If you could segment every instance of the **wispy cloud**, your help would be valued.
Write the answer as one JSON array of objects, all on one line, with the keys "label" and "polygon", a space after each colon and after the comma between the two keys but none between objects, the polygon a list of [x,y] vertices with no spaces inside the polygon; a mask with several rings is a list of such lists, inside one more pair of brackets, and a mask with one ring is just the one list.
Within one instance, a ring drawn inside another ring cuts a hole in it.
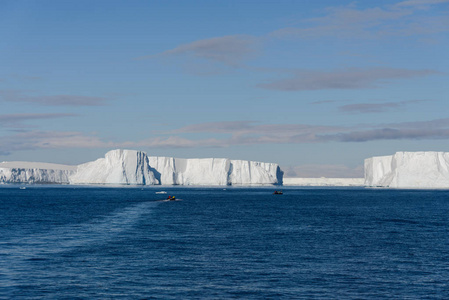
[{"label": "wispy cloud", "polygon": [[432,5],[444,3],[448,3],[449,1],[449,0],[407,0],[398,3],[394,6],[401,7],[402,7],[415,6],[413,7],[419,6],[417,7],[425,6],[427,7]]},{"label": "wispy cloud", "polygon": [[339,111],[347,113],[378,113],[387,111],[393,109],[397,109],[403,106],[399,103],[389,102],[387,103],[365,103],[353,104],[345,105],[338,107]]},{"label": "wispy cloud", "polygon": [[[301,124],[263,124],[259,125],[254,122],[223,122],[198,124],[181,128],[171,133],[217,133],[224,134],[225,138],[219,139],[194,141],[190,144],[186,139],[182,139],[181,147],[198,144],[197,145],[216,147],[223,147],[235,145],[270,144],[289,144],[339,142],[364,142],[378,140],[399,140],[406,139],[411,140],[434,139],[445,139],[449,138],[449,118],[428,121],[414,122],[407,122],[387,124],[377,124],[350,126],[325,126]],[[170,141],[178,141],[173,136]]]},{"label": "wispy cloud", "polygon": [[389,36],[412,36],[449,31],[449,21],[447,17],[444,13],[436,14],[429,16],[422,12],[424,7],[430,9],[432,6],[448,2],[447,0],[412,0],[400,2],[394,5],[373,7],[364,9],[360,9],[354,3],[346,6],[334,7],[328,7],[323,17],[306,19],[301,22],[301,25],[279,29],[270,33],[268,36],[282,38],[318,38],[323,37],[346,38],[357,38],[361,39],[374,38],[379,38]]},{"label": "wispy cloud", "polygon": [[389,80],[408,79],[408,78],[419,77],[437,74],[442,74],[434,70],[415,70],[392,68],[349,68],[347,69],[326,72],[310,71],[301,71],[296,72],[295,76],[289,78],[281,79],[258,85],[258,87],[266,89],[286,91],[322,90],[327,89],[359,89],[376,88],[383,84],[389,83]]},{"label": "wispy cloud", "polygon": [[75,95],[56,95],[42,96],[28,95],[21,91],[13,90],[0,90],[0,100],[7,102],[17,102],[32,103],[40,105],[51,106],[98,106],[106,104],[107,99],[102,97],[95,97]]},{"label": "wispy cloud", "polygon": [[116,144],[109,142],[105,142],[95,136],[90,135],[86,135],[80,132],[45,131],[32,130],[34,131],[29,131],[1,137],[2,143],[0,143],[0,155],[8,155],[15,151],[45,149],[92,148],[112,148],[116,146]]},{"label": "wispy cloud", "polygon": [[449,118],[444,119],[439,119],[428,121],[412,122],[408,122],[389,124],[380,124],[376,126],[371,126],[374,128],[366,128],[362,130],[357,130],[351,129],[335,134],[327,134],[320,137],[323,141],[355,142],[364,142],[380,140],[412,140],[435,139],[449,139]]},{"label": "wispy cloud", "polygon": [[385,112],[391,110],[395,110],[404,109],[407,105],[415,103],[428,102],[424,100],[412,100],[410,101],[391,102],[375,103],[361,103],[344,105],[339,107],[338,110],[345,113],[378,113]]},{"label": "wispy cloud", "polygon": [[383,127],[402,128],[406,128],[404,129],[411,128],[432,129],[445,128],[449,128],[449,118],[441,118],[443,119],[438,119],[427,121],[407,122],[395,123],[379,124],[378,127]]},{"label": "wispy cloud", "polygon": [[[321,17],[300,20],[293,26],[277,29],[260,36],[240,35],[230,35],[199,40],[179,45],[171,49],[156,54],[139,57],[138,59],[145,59],[186,57],[185,64],[181,64],[188,72],[198,75],[207,75],[222,74],[223,66],[235,68],[242,68],[248,71],[271,73],[280,73],[274,69],[246,65],[245,60],[254,58],[257,53],[261,53],[263,47],[283,43],[284,38],[305,42],[309,39],[334,38],[345,38],[361,40],[370,39],[380,39],[394,37],[419,37],[418,41],[434,42],[438,40],[436,33],[449,32],[449,18],[446,12],[438,10],[439,6],[449,1],[449,0],[409,0],[394,4],[373,6],[366,8],[359,8],[356,2],[346,6],[330,7],[325,8]],[[348,68],[336,71],[281,71],[288,77],[259,84],[260,88],[288,91],[334,89],[358,89],[378,87],[382,84],[384,80],[408,78],[438,73],[434,70],[413,70],[389,68],[354,69]],[[432,9],[432,13],[427,13],[423,7]],[[191,60],[192,56],[200,60]]]},{"label": "wispy cloud", "polygon": [[254,127],[251,125],[255,122],[252,121],[230,121],[226,122],[211,122],[196,124],[189,125],[173,131],[175,133],[190,133],[203,132],[224,133],[229,133],[237,131],[241,132],[244,131],[250,130]]},{"label": "wispy cloud", "polygon": [[[344,128],[336,126],[321,126],[302,124],[259,124],[255,122],[247,121],[240,121],[236,122],[213,122],[197,124],[184,127],[178,129],[167,133],[171,135],[169,138],[152,140],[150,146],[159,145],[166,145],[175,142],[178,147],[196,147],[200,146],[215,147],[227,147],[237,145],[271,144],[308,143],[320,142],[319,135],[321,134],[338,133]],[[198,133],[221,134],[220,138],[204,140],[188,140],[176,136],[187,133]]]},{"label": "wispy cloud", "polygon": [[321,101],[315,101],[310,103],[310,104],[317,105],[326,104],[340,102],[336,100],[323,100]]},{"label": "wispy cloud", "polygon": [[[300,124],[258,124],[254,122],[228,122],[206,123],[187,126],[166,134],[161,137],[154,137],[138,141],[131,141],[119,142],[105,141],[94,135],[77,132],[39,131],[29,131],[1,137],[0,153],[5,155],[14,151],[25,150],[59,148],[132,148],[136,147],[163,148],[228,147],[238,145],[285,144],[294,144],[340,142],[364,142],[380,140],[396,140],[449,139],[449,118],[428,121],[370,125],[346,126],[327,126]],[[216,134],[216,137],[203,139],[199,138],[193,139],[182,136],[190,133],[208,133]]]},{"label": "wispy cloud", "polygon": [[180,128],[171,132],[175,134],[180,133],[213,133],[228,134],[233,137],[228,141],[231,143],[255,143],[263,141],[267,142],[270,141],[286,142],[297,139],[304,139],[304,141],[312,141],[316,134],[327,132],[337,132],[342,129],[342,127],[334,126],[325,126],[301,124],[258,124],[257,122],[247,121],[232,121],[228,122],[211,122],[192,125]]},{"label": "wispy cloud", "polygon": [[34,82],[42,80],[43,78],[39,76],[27,75],[12,73],[13,74],[9,74],[8,79],[15,81],[24,82]]},{"label": "wispy cloud", "polygon": [[126,146],[138,147],[161,148],[189,148],[212,147],[217,148],[226,147],[230,145],[220,139],[189,139],[177,136],[170,136],[168,137],[162,137],[152,138],[137,142],[132,142],[124,143],[120,144]]},{"label": "wispy cloud", "polygon": [[255,46],[257,42],[256,37],[245,35],[231,35],[229,36],[217,37],[195,41],[190,43],[184,44],[158,54],[140,57],[137,59],[147,59],[151,58],[190,55],[199,58],[210,60],[234,66],[239,64],[243,60],[252,57],[256,52]]},{"label": "wispy cloud", "polygon": [[0,126],[4,127],[13,128],[18,128],[31,127],[28,125],[24,125],[24,122],[28,121],[50,119],[61,118],[77,116],[75,114],[59,113],[55,113],[37,114],[29,113],[27,114],[6,114],[0,115]]},{"label": "wispy cloud", "polygon": [[[333,139],[338,141],[345,142],[364,142],[378,140],[403,140],[405,139],[409,140],[432,139],[449,139],[449,129],[418,129],[420,128],[407,129],[383,128],[381,129],[377,129],[362,131],[357,131],[335,135],[334,134]],[[324,139],[332,138],[330,136],[324,137]]]},{"label": "wispy cloud", "polygon": [[274,31],[269,34],[271,37],[288,38],[317,38],[327,36],[331,36],[337,38],[353,37],[368,38],[373,37],[378,35],[380,29],[387,23],[398,20],[412,13],[411,11],[399,10],[389,11],[379,7],[370,8],[362,10],[349,6],[347,7],[331,7],[327,8],[325,16],[318,18],[308,19],[304,21],[302,26],[284,28]]}]

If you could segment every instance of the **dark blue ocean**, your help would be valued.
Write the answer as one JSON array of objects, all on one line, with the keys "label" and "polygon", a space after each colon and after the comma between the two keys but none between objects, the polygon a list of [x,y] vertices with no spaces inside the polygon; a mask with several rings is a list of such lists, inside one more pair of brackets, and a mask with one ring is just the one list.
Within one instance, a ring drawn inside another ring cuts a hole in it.
[{"label": "dark blue ocean", "polygon": [[[0,299],[7,299],[310,299],[449,299],[449,191],[348,188],[283,188],[284,195],[273,195],[274,188],[213,188],[135,187],[125,188],[57,186],[28,186],[24,190],[15,185],[0,186]],[[163,190],[183,201],[160,202],[168,195],[154,193]]]}]

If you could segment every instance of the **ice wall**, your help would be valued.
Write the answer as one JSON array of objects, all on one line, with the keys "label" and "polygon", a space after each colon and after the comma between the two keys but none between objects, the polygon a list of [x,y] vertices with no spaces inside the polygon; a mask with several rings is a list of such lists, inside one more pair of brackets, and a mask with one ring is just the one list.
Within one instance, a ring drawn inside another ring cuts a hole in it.
[{"label": "ice wall", "polygon": [[372,157],[365,160],[365,185],[372,186],[400,188],[449,188],[449,152],[398,152],[391,156]]},{"label": "ice wall", "polygon": [[159,184],[153,173],[150,169],[148,161],[148,157],[145,152],[132,150],[114,150],[107,152],[104,158],[100,158],[95,161],[79,165],[75,174],[70,177],[70,184],[116,184],[139,185],[146,185]]},{"label": "ice wall", "polygon": [[150,157],[149,162],[154,174],[161,184],[168,185],[254,185],[277,184],[282,184],[282,178],[283,174],[278,165],[273,163],[268,163],[238,160],[232,160],[221,158],[189,159],[184,159],[165,157]]},{"label": "ice wall", "polygon": [[77,171],[75,166],[52,164],[26,162],[4,162],[0,164],[0,183],[52,183],[65,184],[69,183],[69,177]]},{"label": "ice wall", "polygon": [[76,166],[66,166],[59,167],[53,164],[46,164],[47,169],[40,169],[30,168],[34,163],[22,163],[21,168],[11,167],[11,163],[4,163],[4,169],[0,163],[0,182],[8,183],[13,182],[27,182],[85,184],[114,184],[137,185],[155,185],[159,184],[168,185],[253,185],[282,184],[283,173],[277,164],[238,160],[231,160],[223,158],[185,159],[166,157],[149,157],[145,152],[132,150],[112,150],[105,154],[104,158]]},{"label": "ice wall", "polygon": [[229,178],[230,183],[236,185],[240,185],[277,184],[282,185],[283,179],[283,173],[277,164],[272,163],[256,162],[252,161],[236,160],[231,160],[230,166],[231,168]]},{"label": "ice wall", "polygon": [[227,185],[228,183],[227,175],[229,168],[229,160],[212,158],[208,159],[184,159],[168,157],[150,157],[149,162],[152,169],[160,183],[164,185]]},{"label": "ice wall", "polygon": [[369,158],[364,160],[365,181],[365,185],[370,186],[389,186],[391,179],[388,178],[392,175],[392,165],[393,155],[388,156],[382,156]]}]

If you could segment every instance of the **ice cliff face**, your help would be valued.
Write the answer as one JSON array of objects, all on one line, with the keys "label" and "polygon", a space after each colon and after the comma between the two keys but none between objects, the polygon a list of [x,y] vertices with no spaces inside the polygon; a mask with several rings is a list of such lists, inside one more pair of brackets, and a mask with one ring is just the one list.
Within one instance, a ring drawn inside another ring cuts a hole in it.
[{"label": "ice cliff face", "polygon": [[[277,164],[269,163],[218,158],[196,159],[183,159],[168,157],[149,157],[145,152],[130,150],[114,150],[107,153],[104,158],[76,166],[26,162],[6,162],[0,163],[0,183],[44,183],[99,184],[154,185],[160,184],[168,185],[283,185],[283,173]],[[374,186],[398,188],[449,188],[449,152],[398,152],[394,155],[369,158],[365,160],[365,174],[364,185],[369,186]],[[335,181],[329,182],[317,181],[309,182],[305,179],[300,178],[293,181],[286,180],[286,184],[301,185],[307,184],[312,185],[335,185]],[[360,184],[360,179],[355,183]]]},{"label": "ice cliff face", "polygon": [[65,184],[69,183],[69,178],[75,173],[76,167],[72,166],[40,163],[18,162],[4,162],[0,164],[0,183],[52,183]]},{"label": "ice cliff face", "polygon": [[149,161],[157,179],[161,184],[168,185],[257,185],[282,184],[282,180],[283,174],[278,165],[273,163],[268,163],[238,160],[232,160],[220,158],[192,159],[184,159],[165,157],[150,157]]},{"label": "ice cliff face", "polygon": [[167,157],[150,157],[150,163],[160,183],[164,185],[225,185],[230,184],[228,177],[230,162],[226,159],[217,159],[213,158],[207,159],[183,159]]},{"label": "ice cliff face", "polygon": [[130,150],[114,150],[107,152],[104,158],[76,166],[69,166],[49,164],[41,164],[39,168],[32,168],[34,163],[0,163],[0,183],[59,183],[82,184],[114,184],[137,185],[155,185],[159,184],[168,185],[253,185],[282,184],[283,173],[277,164],[217,158],[199,159],[183,159],[168,157],[149,157],[145,152]]},{"label": "ice cliff face", "polygon": [[373,157],[365,160],[365,185],[370,186],[377,186],[397,188],[449,188],[449,152],[397,152],[396,154],[389,156]]},{"label": "ice cliff face", "polygon": [[249,161],[239,160],[230,160],[230,171],[229,180],[231,184],[244,185],[271,184],[278,184],[282,185],[283,179],[283,173],[277,164],[260,162]]},{"label": "ice cliff face", "polygon": [[70,177],[70,184],[116,184],[139,185],[150,185],[159,183],[155,178],[153,173],[150,169],[148,162],[148,157],[145,152],[130,150],[114,150],[107,152],[104,158],[100,158],[95,161],[79,165],[77,169],[77,172]]},{"label": "ice cliff face", "polygon": [[78,166],[77,172],[70,177],[70,183],[75,184],[118,184],[151,185],[157,184],[170,185],[247,185],[270,184],[282,184],[282,172],[277,164],[233,160],[217,158],[199,159],[183,159],[168,157],[149,157],[145,152],[130,150],[114,150],[107,153],[104,158]]}]

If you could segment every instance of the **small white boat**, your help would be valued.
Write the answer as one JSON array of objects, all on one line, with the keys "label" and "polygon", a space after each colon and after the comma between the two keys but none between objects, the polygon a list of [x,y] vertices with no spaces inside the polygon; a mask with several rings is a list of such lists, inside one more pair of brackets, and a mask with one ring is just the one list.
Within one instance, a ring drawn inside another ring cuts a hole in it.
[{"label": "small white boat", "polygon": [[160,191],[156,192],[156,194],[167,194],[167,192],[165,191]]},{"label": "small white boat", "polygon": [[20,187],[21,190],[25,190],[27,188],[25,187]]}]

